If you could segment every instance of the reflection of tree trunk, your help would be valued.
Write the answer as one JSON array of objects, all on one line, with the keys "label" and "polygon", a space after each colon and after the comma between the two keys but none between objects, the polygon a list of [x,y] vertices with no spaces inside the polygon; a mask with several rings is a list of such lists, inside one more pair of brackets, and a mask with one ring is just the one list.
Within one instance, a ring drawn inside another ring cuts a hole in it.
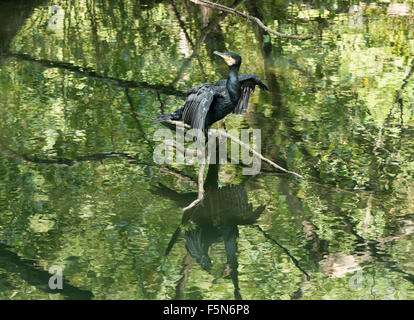
[{"label": "reflection of tree trunk", "polygon": [[[281,137],[282,141],[280,145],[285,145],[291,142],[291,138],[296,141],[301,141],[301,137],[294,131],[293,126],[285,116],[286,111],[281,99],[281,91],[277,76],[274,71],[273,56],[276,47],[272,45],[271,39],[267,32],[255,25],[252,26],[257,40],[259,44],[261,53],[264,61],[264,67],[265,77],[268,83],[271,96],[271,103],[274,107],[272,118],[279,119],[289,129],[292,134],[287,138],[280,134],[273,121],[262,121],[261,116],[253,113],[247,114],[247,118],[250,124],[254,127],[260,127],[264,130],[269,130],[265,132],[261,135],[271,140],[276,135]],[[317,268],[319,260],[321,260],[324,253],[326,252],[328,243],[320,239],[314,231],[315,227],[311,222],[303,219],[303,213],[302,202],[296,195],[297,191],[297,187],[286,181],[282,180],[278,189],[287,197],[287,203],[290,211],[295,217],[299,226],[305,234],[308,242],[307,247],[310,251],[309,257],[312,264],[312,268]],[[272,141],[263,144],[273,146],[271,150],[266,150],[266,154],[269,154],[279,162],[283,161],[280,156],[280,148]],[[248,0],[245,4],[250,15],[255,16],[262,20],[262,17],[257,7],[256,1]],[[269,36],[269,41],[264,42],[264,36]],[[309,155],[305,150],[301,150],[304,155]],[[263,127],[267,122],[270,126]],[[284,164],[285,168],[288,165]]]},{"label": "reflection of tree trunk", "polygon": [[0,26],[0,53],[5,53],[9,51],[9,47],[10,43],[19,30],[23,25],[25,21],[31,14],[34,8],[46,1],[43,0],[9,0],[1,2],[0,21],[1,21]]},{"label": "reflection of tree trunk", "polygon": [[[264,60],[264,66],[265,78],[268,83],[271,96],[271,102],[274,107],[272,119],[280,119],[281,122],[276,124],[272,121],[264,121],[264,117],[253,113],[248,113],[245,117],[252,127],[261,127],[262,131],[262,137],[266,138],[270,141],[264,141],[263,146],[270,146],[264,153],[269,154],[271,158],[282,164],[282,166],[287,167],[286,161],[280,157],[280,148],[275,145],[273,138],[277,135],[282,140],[280,145],[287,145],[287,143],[294,143],[299,149],[304,156],[306,161],[310,163],[309,168],[312,168],[312,175],[317,178],[320,174],[315,168],[316,159],[299,143],[302,139],[300,133],[295,130],[292,122],[286,116],[286,109],[282,102],[282,95],[279,83],[280,80],[273,71],[273,57],[274,53],[279,54],[279,49],[276,53],[277,47],[273,46],[269,36],[269,41],[264,42],[264,36],[269,34],[257,26],[253,26],[253,28],[256,38],[259,43],[262,56]],[[255,16],[261,19],[262,17],[257,7],[256,2],[252,0],[248,0],[245,4],[250,14]],[[283,126],[288,129],[289,137],[285,139],[285,135],[280,134],[277,128]]]},{"label": "reflection of tree trunk", "polygon": [[[219,24],[216,24],[207,35],[205,39],[205,45],[214,66],[214,56],[209,53],[216,51],[224,52],[227,51],[224,37],[221,28]],[[214,10],[210,8],[203,6],[198,6],[198,10],[200,11],[202,29],[207,28],[210,23],[214,18]],[[216,67],[217,72],[224,76],[228,71],[228,67],[221,63]]]},{"label": "reflection of tree trunk", "polygon": [[96,18],[95,6],[95,2],[90,0],[86,0],[86,6],[88,9],[90,15],[91,27],[92,37],[93,39],[96,58],[95,61],[97,70],[102,70],[102,66],[101,62],[103,62],[103,60],[99,46],[98,28]]},{"label": "reflection of tree trunk", "polygon": [[[270,37],[268,33],[256,25],[253,25],[253,30],[257,40],[259,43],[262,56],[264,60],[264,67],[265,77],[268,83],[269,89],[271,96],[271,102],[273,106],[278,107],[275,111],[282,108],[280,87],[278,81],[276,74],[272,72],[273,66],[273,52],[274,46],[272,45]],[[257,1],[249,0],[245,2],[249,13],[250,14],[257,17],[261,20],[264,20],[257,7]],[[264,36],[269,36],[269,41],[265,42],[263,40]]]},{"label": "reflection of tree trunk", "polygon": [[[193,59],[198,56],[201,49],[202,45],[205,41],[207,37],[218,25],[227,15],[227,13],[222,13],[211,20],[209,24],[205,28],[201,30],[201,35],[198,40],[194,45],[193,52],[190,57],[185,60],[184,61],[175,79],[171,82],[170,86],[175,86],[179,80],[181,80],[185,71],[189,68],[191,64]],[[243,0],[236,0],[233,5],[233,7],[237,7]]]},{"label": "reflection of tree trunk", "polygon": [[[173,12],[177,19],[180,25],[181,30],[184,34],[186,40],[190,45],[192,50],[195,51],[196,49],[194,44],[188,32],[184,22],[181,17],[182,16],[173,0],[169,0]],[[206,75],[205,74],[203,65],[199,56],[197,54],[197,58],[200,68],[200,69],[205,79]]]},{"label": "reflection of tree trunk", "polygon": [[[285,111],[281,100],[281,91],[277,76],[273,70],[273,53],[274,47],[271,42],[270,37],[267,32],[255,25],[253,25],[253,30],[259,45],[262,57],[263,57],[265,78],[268,84],[269,90],[271,97],[271,103],[274,108],[273,113],[274,118],[280,119]],[[264,151],[265,154],[274,159],[283,166],[286,167],[286,161],[280,157],[280,145],[275,144],[273,140],[275,136],[283,137],[284,136],[279,134],[278,126],[274,126],[274,124],[267,121],[262,121],[262,116],[253,113],[249,113],[245,116],[252,127],[260,127],[262,131],[262,136],[265,140],[263,144],[266,148]],[[245,2],[245,4],[248,10],[249,14],[257,17],[262,20],[262,17],[257,7],[257,3],[253,0],[249,0]],[[264,42],[264,36],[269,36],[269,42]]]}]

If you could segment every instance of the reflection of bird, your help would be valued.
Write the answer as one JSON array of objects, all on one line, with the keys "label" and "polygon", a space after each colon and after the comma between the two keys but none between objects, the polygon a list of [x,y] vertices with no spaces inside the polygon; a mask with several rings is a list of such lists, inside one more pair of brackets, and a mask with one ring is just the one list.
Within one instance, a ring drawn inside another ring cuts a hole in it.
[{"label": "reflection of bird", "polygon": [[184,105],[173,113],[160,115],[156,116],[158,121],[175,120],[184,122],[189,125],[194,129],[198,129],[202,131],[209,128],[212,124],[231,113],[241,114],[243,110],[247,109],[250,96],[257,84],[263,90],[268,90],[267,86],[253,74],[237,75],[241,64],[241,56],[231,52],[222,53],[215,51],[214,53],[223,58],[229,67],[228,79],[218,81],[215,85],[207,83],[199,85],[189,90]]},{"label": "reflection of bird", "polygon": [[[263,205],[253,210],[253,206],[248,200],[248,195],[244,186],[240,185],[227,186],[219,188],[218,181],[219,165],[216,160],[215,164],[210,163],[204,185],[205,195],[203,206],[196,206],[184,212],[181,223],[172,236],[166,251],[167,256],[180,236],[182,229],[184,229],[185,246],[188,252],[204,270],[211,272],[212,266],[212,262],[209,256],[209,249],[213,243],[224,242],[227,260],[223,271],[221,275],[213,280],[214,284],[218,278],[232,279],[234,287],[234,295],[236,299],[241,299],[240,290],[238,283],[238,265],[237,252],[239,232],[238,225],[247,225],[254,224],[266,207]],[[158,185],[152,192],[161,196],[169,198],[180,204],[184,204],[188,203],[188,194],[180,194],[162,185]]]},{"label": "reflection of bird", "polygon": [[[220,188],[215,188],[206,183],[206,199],[203,207],[196,207],[182,217],[182,224],[186,224],[188,220],[193,221],[197,227],[184,233],[186,241],[186,247],[191,256],[207,271],[211,269],[211,261],[208,253],[210,246],[214,243],[224,241],[227,258],[227,263],[231,265],[237,264],[235,255],[237,250],[238,229],[237,225],[249,225],[255,223],[264,210],[266,206],[260,206],[254,211],[252,204],[248,202],[248,196],[245,187],[239,185],[227,186]],[[205,180],[210,183],[216,182]]]}]

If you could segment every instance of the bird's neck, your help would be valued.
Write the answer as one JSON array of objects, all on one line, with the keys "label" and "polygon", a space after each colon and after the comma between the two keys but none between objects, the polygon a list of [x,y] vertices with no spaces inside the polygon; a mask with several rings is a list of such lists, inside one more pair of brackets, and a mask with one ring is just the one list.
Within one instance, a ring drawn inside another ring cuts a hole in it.
[{"label": "bird's neck", "polygon": [[231,66],[230,69],[226,86],[229,93],[230,98],[232,102],[237,102],[239,99],[241,94],[241,90],[240,83],[238,77],[239,66]]}]

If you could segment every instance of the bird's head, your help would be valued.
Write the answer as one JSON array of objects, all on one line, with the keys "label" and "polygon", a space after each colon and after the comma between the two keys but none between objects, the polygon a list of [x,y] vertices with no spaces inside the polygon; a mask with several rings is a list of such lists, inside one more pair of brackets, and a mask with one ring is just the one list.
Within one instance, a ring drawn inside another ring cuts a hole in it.
[{"label": "bird's head", "polygon": [[213,53],[223,58],[228,66],[230,67],[235,66],[240,66],[241,64],[241,58],[238,54],[231,52],[227,52],[223,53],[216,51]]}]

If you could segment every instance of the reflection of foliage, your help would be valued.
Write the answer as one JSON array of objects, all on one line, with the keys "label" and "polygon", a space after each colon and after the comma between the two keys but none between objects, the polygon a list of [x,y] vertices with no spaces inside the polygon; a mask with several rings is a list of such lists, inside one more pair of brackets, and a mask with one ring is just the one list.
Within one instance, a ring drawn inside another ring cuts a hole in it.
[{"label": "reflection of foliage", "polygon": [[[178,266],[186,255],[183,245],[166,259],[162,255],[180,218],[180,207],[148,191],[160,182],[184,192],[195,191],[189,178],[196,175],[191,167],[176,166],[162,171],[151,165],[152,157],[150,140],[155,126],[146,118],[133,118],[131,114],[149,115],[175,109],[182,101],[156,86],[171,87],[179,93],[194,84],[221,78],[210,52],[216,46],[238,52],[243,56],[242,73],[265,74],[272,91],[269,95],[257,92],[243,121],[232,115],[225,125],[235,127],[249,126],[262,129],[262,150],[266,157],[308,177],[312,182],[292,181],[265,168],[261,176],[244,178],[237,168],[228,164],[221,174],[221,182],[243,182],[249,193],[249,201],[256,206],[267,205],[259,222],[267,232],[285,246],[311,274],[311,283],[305,282],[301,273],[284,254],[251,228],[240,228],[241,240],[239,245],[240,289],[244,298],[319,298],[376,298],[412,298],[412,257],[413,169],[414,83],[411,76],[401,90],[414,56],[412,17],[389,17],[382,5],[363,9],[362,29],[358,29],[347,14],[349,1],[250,1],[237,9],[255,11],[271,27],[286,33],[310,34],[317,30],[318,40],[306,42],[276,39],[255,33],[251,26],[230,16],[222,16],[218,25],[210,26],[209,36],[203,36],[203,27],[219,15],[203,11],[187,2],[174,2],[182,24],[169,2],[149,1],[95,2],[87,0],[63,2],[64,20],[60,32],[48,29],[49,9],[47,5],[37,7],[10,43],[10,50],[15,56],[2,57],[0,71],[0,142],[8,151],[0,153],[0,241],[10,244],[14,253],[38,263],[37,270],[47,270],[52,263],[64,266],[64,276],[75,287],[91,290],[96,298],[169,298],[174,296],[176,284],[181,277]],[[212,277],[194,264],[189,271],[185,298],[233,298],[231,285],[223,280],[212,285]],[[49,298],[46,293],[7,272],[0,267],[0,298]],[[328,279],[320,261],[329,261],[329,268],[345,268],[338,257],[347,257],[363,269],[364,287],[354,291],[347,286],[354,270]],[[135,163],[120,159],[82,162],[75,166],[57,166],[58,159],[77,160],[87,155],[126,153]],[[184,54],[192,49],[187,36],[195,47],[201,38],[199,53],[192,61]],[[222,257],[224,248],[217,245],[211,259]],[[128,81],[149,85],[125,88]],[[38,62],[62,62],[68,65],[46,65]],[[50,165],[36,163],[35,159],[48,159]],[[122,82],[109,84],[105,80],[118,78]],[[398,104],[391,110],[399,94]],[[79,72],[66,67],[74,66]]]}]

